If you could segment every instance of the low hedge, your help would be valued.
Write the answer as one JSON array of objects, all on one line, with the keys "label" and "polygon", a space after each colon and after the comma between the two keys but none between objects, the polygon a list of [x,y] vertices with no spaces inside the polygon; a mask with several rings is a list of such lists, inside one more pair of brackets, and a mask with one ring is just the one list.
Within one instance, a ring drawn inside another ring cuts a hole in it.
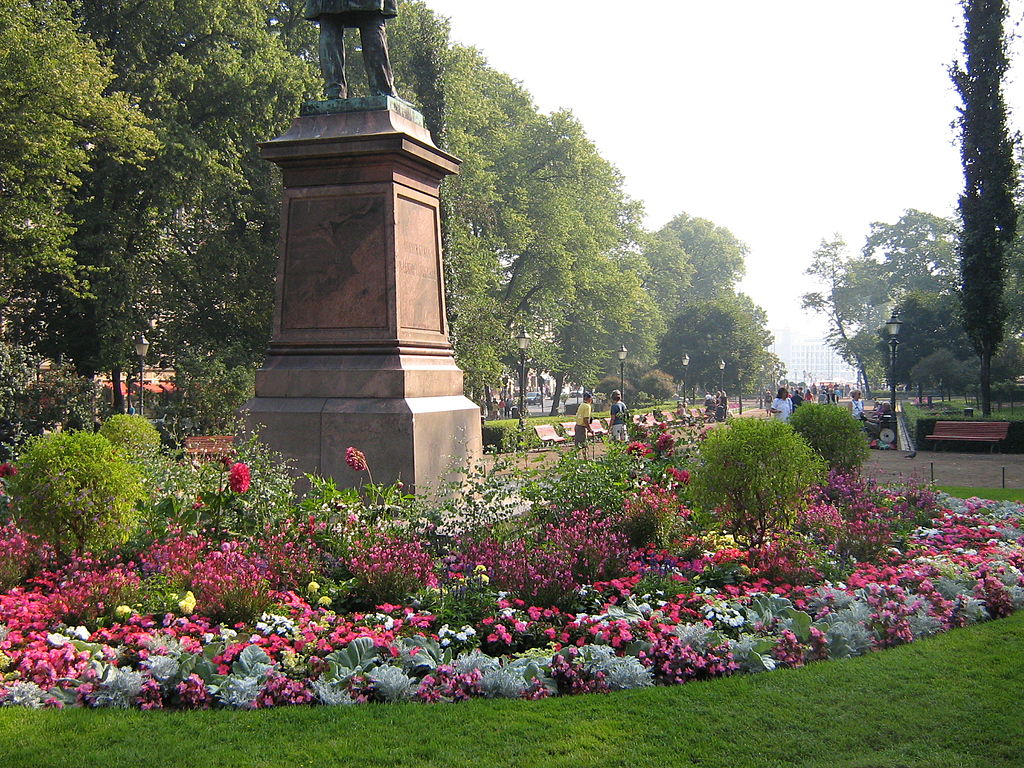
[{"label": "low hedge", "polygon": [[967,417],[960,413],[952,415],[932,416],[919,416],[912,420],[915,443],[918,450],[948,450],[952,447],[961,452],[988,452],[993,445],[989,443],[976,443],[961,441],[937,441],[925,440],[926,436],[932,434],[938,421],[988,421],[1009,422],[1009,429],[1006,439],[995,444],[996,449],[1004,453],[1024,453],[1024,420],[1013,420],[996,416],[986,418],[979,415]]}]

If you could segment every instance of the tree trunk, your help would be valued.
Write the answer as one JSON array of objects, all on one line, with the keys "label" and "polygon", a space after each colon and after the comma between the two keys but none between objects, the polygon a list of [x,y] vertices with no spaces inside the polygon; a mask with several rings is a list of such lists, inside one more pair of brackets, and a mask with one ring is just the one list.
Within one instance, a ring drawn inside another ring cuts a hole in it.
[{"label": "tree trunk", "polygon": [[858,367],[863,381],[864,389],[863,395],[865,399],[872,399],[873,395],[866,370],[866,367],[858,361]]},{"label": "tree trunk", "polygon": [[553,400],[551,409],[549,416],[553,417],[558,415],[558,410],[564,385],[565,375],[564,373],[555,373],[555,388],[553,394]]},{"label": "tree trunk", "polygon": [[121,414],[125,413],[125,404],[124,395],[121,386],[121,370],[120,366],[114,366],[111,372],[112,396],[112,408],[114,413]]},{"label": "tree trunk", "polygon": [[980,375],[980,388],[981,408],[983,416],[990,416],[992,411],[991,372],[992,346],[986,342],[981,356]]}]

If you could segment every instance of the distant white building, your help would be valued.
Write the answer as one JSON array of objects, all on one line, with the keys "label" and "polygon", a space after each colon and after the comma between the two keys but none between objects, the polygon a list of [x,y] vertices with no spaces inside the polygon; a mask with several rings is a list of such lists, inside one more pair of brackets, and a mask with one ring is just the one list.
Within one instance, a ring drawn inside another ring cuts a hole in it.
[{"label": "distant white building", "polygon": [[842,360],[823,338],[810,338],[788,328],[773,330],[775,338],[772,350],[780,359],[786,367],[788,379],[795,381],[817,382],[821,381],[855,383],[857,379],[857,374],[854,368]]}]

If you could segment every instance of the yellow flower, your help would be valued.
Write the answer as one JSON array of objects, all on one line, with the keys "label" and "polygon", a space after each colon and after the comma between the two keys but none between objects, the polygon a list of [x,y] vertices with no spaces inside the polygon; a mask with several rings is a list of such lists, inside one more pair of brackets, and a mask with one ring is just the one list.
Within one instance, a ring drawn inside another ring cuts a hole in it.
[{"label": "yellow flower", "polygon": [[114,616],[119,619],[123,619],[129,617],[132,613],[132,609],[127,605],[120,605],[115,608],[114,612]]},{"label": "yellow flower", "polygon": [[482,564],[478,564],[475,568],[475,572],[478,573],[483,573],[487,570],[486,566]]},{"label": "yellow flower", "polygon": [[187,591],[181,601],[179,601],[178,605],[181,611],[185,615],[191,615],[194,611],[197,601],[192,591]]},{"label": "yellow flower", "polygon": [[481,574],[479,577],[480,582],[485,585],[489,583],[490,579],[489,578],[486,574]]},{"label": "yellow flower", "polygon": [[320,584],[312,580],[307,586],[307,591],[311,594],[316,594],[320,589]]},{"label": "yellow flower", "polygon": [[325,595],[319,598],[318,603],[320,605],[326,607],[330,606],[332,603],[332,599]]}]

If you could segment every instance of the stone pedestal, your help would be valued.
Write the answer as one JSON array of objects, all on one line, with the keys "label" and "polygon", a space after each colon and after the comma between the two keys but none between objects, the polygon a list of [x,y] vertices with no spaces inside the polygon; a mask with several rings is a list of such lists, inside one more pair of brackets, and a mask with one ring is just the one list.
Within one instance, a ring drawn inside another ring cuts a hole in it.
[{"label": "stone pedestal", "polygon": [[458,160],[435,147],[417,112],[398,100],[385,98],[353,100],[352,111],[296,117],[288,133],[261,146],[262,157],[282,167],[285,190],[273,333],[266,361],[256,377],[256,397],[246,405],[246,420],[272,448],[293,459],[298,471],[332,477],[343,487],[365,482],[367,476],[351,471],[345,463],[345,449],[352,445],[365,453],[375,482],[401,481],[414,487],[432,483],[481,452],[480,408],[463,396],[463,375],[452,357],[445,314],[438,194],[443,177],[458,172]]}]

